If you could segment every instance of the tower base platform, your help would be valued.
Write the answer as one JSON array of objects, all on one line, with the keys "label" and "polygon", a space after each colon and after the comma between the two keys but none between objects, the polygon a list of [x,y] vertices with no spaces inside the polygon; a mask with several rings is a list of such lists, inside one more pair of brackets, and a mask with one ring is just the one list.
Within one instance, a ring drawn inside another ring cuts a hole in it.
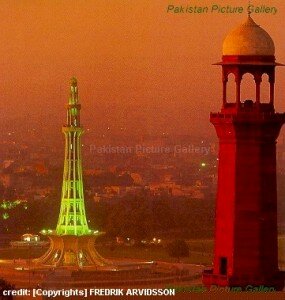
[{"label": "tower base platform", "polygon": [[70,235],[47,235],[50,240],[50,246],[47,252],[41,257],[33,260],[33,264],[37,266],[46,266],[51,267],[68,266],[79,267],[79,268],[91,266],[100,267],[112,265],[112,262],[104,258],[99,254],[95,248],[95,241],[97,237],[102,234],[98,233],[100,234],[94,235],[84,235],[80,236]]},{"label": "tower base platform", "polygon": [[214,286],[219,287],[227,287],[230,289],[232,288],[233,290],[239,288],[244,291],[259,291],[263,292],[276,291],[282,291],[284,287],[285,272],[279,271],[273,276],[268,276],[267,274],[263,274],[259,276],[252,276],[242,277],[214,274],[212,270],[206,270],[203,272],[202,279],[203,283],[206,287],[210,289]]}]

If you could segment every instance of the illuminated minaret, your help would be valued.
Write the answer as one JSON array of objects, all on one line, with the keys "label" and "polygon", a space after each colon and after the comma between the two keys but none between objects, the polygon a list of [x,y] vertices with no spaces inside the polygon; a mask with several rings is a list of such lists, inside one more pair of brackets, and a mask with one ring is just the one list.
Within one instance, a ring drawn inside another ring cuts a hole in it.
[{"label": "illuminated minaret", "polygon": [[76,78],[71,78],[70,95],[67,107],[67,120],[66,125],[63,126],[62,130],[65,137],[65,149],[64,166],[62,190],[61,205],[60,213],[56,230],[57,234],[61,234],[80,235],[89,233],[89,230],[86,218],[83,187],[82,170],[81,145],[81,137],[84,132],[80,124],[80,112],[81,106],[79,103],[77,82]]},{"label": "illuminated minaret", "polygon": [[41,233],[47,235],[50,240],[50,246],[47,252],[41,257],[33,260],[33,263],[38,266],[48,266],[56,267],[60,266],[83,267],[88,266],[88,268],[93,266],[98,267],[102,267],[113,264],[99,255],[95,248],[95,239],[104,233],[92,230],[88,228],[85,210],[82,171],[81,146],[81,137],[83,133],[83,129],[80,125],[80,112],[81,106],[78,99],[78,94],[77,79],[71,78],[70,95],[67,107],[67,121],[62,130],[65,136],[65,150],[64,163],[63,180],[60,213],[56,230],[42,230]]}]

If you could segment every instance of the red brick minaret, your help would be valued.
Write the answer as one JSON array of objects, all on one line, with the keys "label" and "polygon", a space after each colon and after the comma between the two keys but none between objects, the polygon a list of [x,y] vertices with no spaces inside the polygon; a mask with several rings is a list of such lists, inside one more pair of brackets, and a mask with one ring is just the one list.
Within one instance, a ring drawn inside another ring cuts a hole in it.
[{"label": "red brick minaret", "polygon": [[[277,212],[276,167],[276,141],[280,130],[285,121],[285,114],[276,113],[274,106],[274,95],[275,67],[282,64],[275,63],[275,49],[274,44],[269,34],[256,24],[249,15],[246,21],[227,36],[223,45],[223,57],[222,62],[217,64],[222,66],[223,90],[223,105],[220,113],[211,113],[210,119],[216,130],[219,141],[219,158],[218,181],[216,205],[215,244],[213,269],[203,272],[203,283],[207,286],[213,285],[224,286],[239,286],[244,288],[248,285],[274,287],[279,290],[283,288],[284,284],[283,274],[278,268]],[[255,99],[241,99],[241,87],[243,76],[247,73],[252,74],[255,85]],[[261,99],[261,82],[263,74],[267,74],[269,79],[270,99]],[[233,74],[235,78],[235,99],[228,99],[227,90],[228,74]]]}]

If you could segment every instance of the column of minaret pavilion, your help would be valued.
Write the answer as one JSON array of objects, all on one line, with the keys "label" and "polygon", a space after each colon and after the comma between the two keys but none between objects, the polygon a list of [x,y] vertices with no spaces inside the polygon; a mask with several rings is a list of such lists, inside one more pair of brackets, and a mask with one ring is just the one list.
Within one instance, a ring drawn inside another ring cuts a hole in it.
[{"label": "column of minaret pavilion", "polygon": [[50,248],[41,258],[33,260],[35,264],[49,266],[75,266],[79,267],[88,266],[102,266],[112,264],[100,256],[94,248],[95,239],[103,233],[89,229],[85,211],[84,195],[82,173],[81,146],[81,137],[83,133],[83,129],[80,124],[80,112],[81,106],[79,103],[77,81],[75,78],[71,78],[70,97],[67,106],[67,122],[62,128],[65,138],[65,147],[64,166],[62,190],[61,205],[56,231],[51,230],[41,232],[48,235],[50,242]]},{"label": "column of minaret pavilion", "polygon": [[[279,270],[278,265],[277,197],[276,162],[276,141],[282,126],[285,122],[285,113],[275,113],[274,100],[275,66],[282,66],[275,61],[275,48],[274,43],[268,33],[255,23],[249,14],[245,23],[239,26],[228,35],[224,41],[222,62],[218,63],[222,68],[223,90],[223,101],[221,111],[217,113],[211,113],[210,119],[216,130],[219,141],[219,162],[216,207],[215,242],[213,268],[203,273],[203,283],[207,286],[213,285],[246,288],[250,286],[264,286],[282,290],[284,286],[284,273]],[[246,73],[252,74],[255,85],[254,91],[255,95],[254,99],[242,99],[241,88]],[[235,99],[229,99],[227,91],[229,74],[235,75]],[[266,83],[269,91],[268,100],[261,96],[261,83],[263,74],[267,75],[270,81]]]}]

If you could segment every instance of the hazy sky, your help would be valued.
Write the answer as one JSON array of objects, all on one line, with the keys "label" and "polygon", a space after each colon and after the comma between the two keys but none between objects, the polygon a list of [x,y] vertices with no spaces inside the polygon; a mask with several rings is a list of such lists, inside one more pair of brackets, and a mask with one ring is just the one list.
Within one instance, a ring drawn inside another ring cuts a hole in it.
[{"label": "hazy sky", "polygon": [[[184,134],[215,134],[209,122],[209,112],[219,110],[221,105],[221,68],[210,65],[220,60],[223,39],[228,32],[246,19],[246,14],[224,14],[218,13],[196,14],[171,14],[166,12],[168,4],[210,6],[215,4],[246,7],[248,1],[220,1],[198,0],[194,1],[144,0],[0,0],[0,74],[1,78],[0,91],[0,111],[4,119],[13,119],[22,115],[37,120],[39,115],[44,123],[62,124],[65,114],[64,105],[67,100],[69,79],[73,74],[78,78],[81,102],[83,107],[83,124],[101,133],[108,127],[115,131],[122,127],[128,132],[180,132]],[[284,0],[250,1],[257,6],[263,5],[274,6],[278,9],[277,14],[252,14],[255,21],[268,31],[275,41],[277,61],[285,62],[285,4]],[[276,97],[276,106],[279,111],[284,110],[285,68],[277,69]]]}]

